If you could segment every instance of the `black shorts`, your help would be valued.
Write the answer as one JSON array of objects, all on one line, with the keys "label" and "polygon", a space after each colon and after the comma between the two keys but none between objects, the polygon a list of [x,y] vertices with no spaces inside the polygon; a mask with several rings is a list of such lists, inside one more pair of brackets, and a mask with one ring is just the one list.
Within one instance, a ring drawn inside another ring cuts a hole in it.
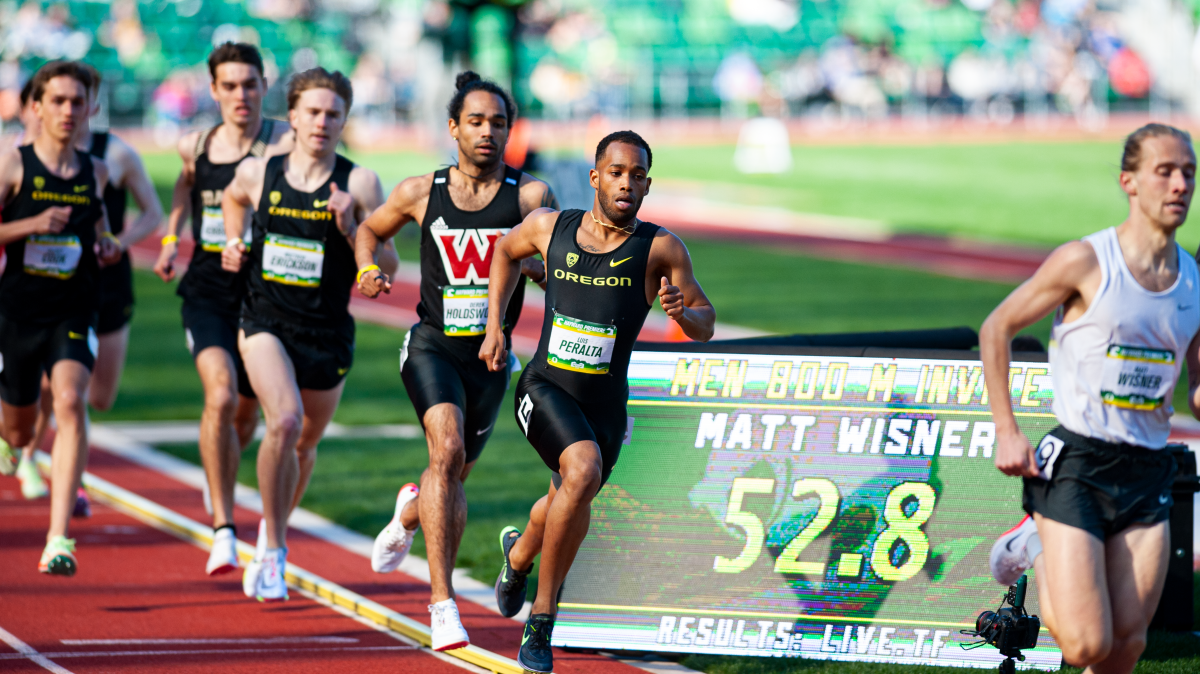
[{"label": "black shorts", "polygon": [[339,385],[352,367],[355,342],[354,323],[350,322],[341,329],[318,329],[304,328],[268,318],[254,318],[243,315],[240,320],[240,327],[247,337],[264,332],[274,335],[283,345],[294,368],[298,388],[310,390],[329,390]]},{"label": "black shorts", "polygon": [[467,464],[477,460],[492,432],[510,380],[510,368],[497,372],[490,372],[486,363],[478,358],[478,341],[445,336],[435,328],[419,323],[407,333],[400,355],[400,373],[407,393],[423,426],[425,413],[435,405],[445,403],[455,404],[463,413],[463,436]]},{"label": "black shorts", "polygon": [[91,315],[67,318],[56,323],[41,325],[21,325],[0,315],[0,399],[13,406],[22,407],[32,405],[39,400],[43,372],[48,374],[59,360],[74,360],[84,365],[89,371],[93,370],[97,340]]},{"label": "black shorts", "polygon": [[576,442],[591,441],[599,446],[602,463],[602,485],[606,483],[616,464],[630,426],[625,399],[585,403],[578,400],[547,378],[539,374],[531,363],[518,380],[514,404],[518,425],[546,464],[556,475],[556,486],[560,455],[565,449]]},{"label": "black shorts", "polygon": [[204,350],[211,347],[219,347],[231,355],[235,366],[237,381],[237,388],[240,395],[253,398],[255,394],[249,382],[237,344],[237,316],[224,314],[184,300],[181,311],[188,350],[194,359]]},{"label": "black shorts", "polygon": [[1154,450],[1134,445],[1111,443],[1080,435],[1059,426],[1048,433],[1039,444],[1037,454],[1038,465],[1050,479],[1024,478],[1023,508],[1030,514],[1037,513],[1046,518],[1087,531],[1102,541],[1134,525],[1153,524],[1168,520],[1173,503],[1172,488],[1177,466],[1173,457],[1167,450]]},{"label": "black shorts", "polygon": [[100,269],[100,304],[96,332],[101,336],[121,329],[131,320],[134,308],[132,269],[127,252],[118,264]]}]

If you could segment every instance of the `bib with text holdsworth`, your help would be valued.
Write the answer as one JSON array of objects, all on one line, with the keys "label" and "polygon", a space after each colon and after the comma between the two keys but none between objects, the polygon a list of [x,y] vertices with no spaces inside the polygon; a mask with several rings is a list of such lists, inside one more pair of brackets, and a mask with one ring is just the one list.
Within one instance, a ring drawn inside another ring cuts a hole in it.
[{"label": "bib with text holdsworth", "polygon": [[448,336],[475,336],[485,334],[488,312],[488,288],[484,286],[443,286],[443,318],[444,334]]},{"label": "bib with text holdsworth", "polygon": [[324,261],[324,245],[321,241],[285,236],[268,232],[263,243],[262,260],[262,279],[287,285],[307,287],[320,287]]},{"label": "bib with text holdsworth", "polygon": [[547,353],[547,361],[549,365],[563,369],[588,374],[605,374],[609,372],[617,332],[615,326],[588,322],[555,313]]},{"label": "bib with text holdsworth", "polygon": [[82,256],[82,245],[77,235],[32,235],[26,238],[23,259],[24,271],[28,274],[68,280],[74,275]]},{"label": "bib with text holdsworth", "polygon": [[1122,345],[1109,345],[1102,373],[1100,395],[1105,404],[1132,410],[1153,410],[1162,406],[1175,381],[1175,355],[1172,351]]}]

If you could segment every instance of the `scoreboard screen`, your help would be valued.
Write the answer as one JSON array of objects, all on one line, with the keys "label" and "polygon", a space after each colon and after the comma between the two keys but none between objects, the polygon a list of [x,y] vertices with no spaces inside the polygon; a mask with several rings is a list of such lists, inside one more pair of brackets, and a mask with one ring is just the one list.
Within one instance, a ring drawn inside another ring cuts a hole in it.
[{"label": "scoreboard screen", "polygon": [[[993,540],[1021,519],[1021,480],[1002,475],[992,464],[996,438],[979,361],[960,360],[636,351],[630,369],[629,429],[616,470],[594,501],[590,531],[564,585],[552,644],[567,647],[807,658],[993,668],[1003,659],[994,647],[961,648],[975,640],[959,632],[973,627],[980,612],[997,608],[1006,589],[990,578],[988,559]],[[1009,389],[1021,428],[1034,443],[1054,425],[1050,372],[1046,363],[1014,362]],[[1061,652],[1044,627],[1037,646],[1017,668],[1057,670]],[[1036,583],[1032,573],[1027,609],[1038,614]]]}]

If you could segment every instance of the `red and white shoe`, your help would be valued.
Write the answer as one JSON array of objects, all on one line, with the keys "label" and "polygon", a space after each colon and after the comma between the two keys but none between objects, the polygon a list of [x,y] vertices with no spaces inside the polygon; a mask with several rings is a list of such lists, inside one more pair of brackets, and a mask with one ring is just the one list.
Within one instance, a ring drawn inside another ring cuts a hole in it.
[{"label": "red and white shoe", "polygon": [[419,487],[411,482],[401,488],[398,494],[393,518],[375,539],[371,559],[372,570],[378,573],[389,573],[395,571],[404,560],[412,545],[417,528],[408,531],[401,523],[401,514],[406,505],[418,496]]},{"label": "red and white shoe", "polygon": [[1000,536],[992,547],[989,561],[993,578],[1002,585],[1007,586],[1012,585],[1027,570],[1033,566],[1033,560],[1029,559],[1028,545],[1031,538],[1037,535],[1036,523],[1030,515],[1026,515],[1017,525]]}]

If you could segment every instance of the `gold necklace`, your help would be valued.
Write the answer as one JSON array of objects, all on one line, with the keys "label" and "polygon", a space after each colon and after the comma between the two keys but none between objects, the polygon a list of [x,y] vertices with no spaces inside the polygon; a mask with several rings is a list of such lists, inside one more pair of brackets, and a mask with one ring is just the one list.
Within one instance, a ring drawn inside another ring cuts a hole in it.
[{"label": "gold necklace", "polygon": [[589,214],[595,223],[603,227],[629,235],[633,233],[639,223],[638,219],[635,216],[633,223],[627,228],[609,224],[597,219],[592,211],[589,209]]}]

